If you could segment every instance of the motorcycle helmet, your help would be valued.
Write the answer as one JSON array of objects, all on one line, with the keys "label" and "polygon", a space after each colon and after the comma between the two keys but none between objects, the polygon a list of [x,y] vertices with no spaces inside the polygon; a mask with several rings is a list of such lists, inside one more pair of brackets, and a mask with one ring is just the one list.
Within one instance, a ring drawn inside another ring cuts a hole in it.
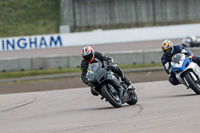
[{"label": "motorcycle helmet", "polygon": [[174,47],[173,49],[173,44],[170,40],[166,40],[164,41],[163,41],[162,45],[162,49],[164,53],[164,54],[169,56],[172,55]]},{"label": "motorcycle helmet", "polygon": [[87,46],[83,48],[82,51],[82,56],[84,60],[88,63],[92,62],[94,58],[95,51],[94,50],[91,46]]},{"label": "motorcycle helmet", "polygon": [[194,36],[187,36],[185,40],[187,43],[193,43],[193,44],[197,43],[197,38]]}]

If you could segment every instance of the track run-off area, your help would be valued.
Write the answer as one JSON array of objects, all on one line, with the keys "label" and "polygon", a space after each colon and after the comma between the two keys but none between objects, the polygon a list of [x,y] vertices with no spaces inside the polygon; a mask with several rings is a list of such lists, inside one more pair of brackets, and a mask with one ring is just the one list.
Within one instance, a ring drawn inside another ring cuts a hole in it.
[{"label": "track run-off area", "polygon": [[[137,104],[132,106],[125,104],[120,108],[114,108],[107,102],[100,99],[100,96],[92,96],[89,87],[83,88],[48,91],[44,91],[24,93],[2,94],[0,96],[0,133],[123,133],[200,133],[200,96],[197,95],[191,90],[182,85],[174,86],[167,81],[158,81],[152,82],[134,83],[133,85],[137,94],[139,99]],[[31,57],[29,58],[49,56],[63,56],[80,55],[82,46],[78,46],[76,47],[70,47],[50,49],[15,51],[1,53],[0,58],[24,58]],[[163,40],[156,41],[152,41],[116,44],[98,45],[91,46],[97,51],[101,52],[139,50],[161,49],[161,44]],[[181,39],[173,39],[174,44],[180,44]]]},{"label": "track run-off area", "polygon": [[100,96],[92,96],[89,87],[72,89],[48,91],[6,94],[0,95],[0,132],[3,133],[98,133],[122,133],[178,133],[199,133],[200,129],[200,96],[196,95],[192,90],[188,89],[183,85],[173,86],[167,81],[157,81],[155,82],[135,83],[134,85],[139,99],[137,104],[132,106],[125,104],[120,108],[113,108],[109,103],[104,100],[100,100]]}]

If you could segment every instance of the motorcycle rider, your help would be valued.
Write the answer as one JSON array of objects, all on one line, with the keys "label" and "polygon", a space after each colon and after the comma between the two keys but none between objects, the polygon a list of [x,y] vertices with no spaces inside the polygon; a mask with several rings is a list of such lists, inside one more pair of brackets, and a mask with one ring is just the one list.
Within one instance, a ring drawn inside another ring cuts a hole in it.
[{"label": "motorcycle rider", "polygon": [[176,79],[175,75],[176,74],[172,72],[171,60],[172,56],[178,53],[181,53],[187,55],[189,59],[193,59],[191,60],[196,63],[196,64],[200,66],[200,58],[196,55],[194,55],[191,51],[180,45],[177,45],[173,46],[173,44],[170,40],[166,40],[162,42],[162,44],[163,56],[162,54],[161,59],[162,65],[163,65],[166,72],[166,73],[170,75],[169,78],[169,82],[174,85],[177,85],[181,83]]},{"label": "motorcycle rider", "polygon": [[187,36],[184,40],[183,38],[181,45],[185,47],[200,47],[200,45],[199,38],[198,40],[196,36]]},{"label": "motorcycle rider", "polygon": [[[113,65],[113,58],[106,56],[99,52],[95,51],[94,50],[91,46],[85,46],[82,50],[82,55],[83,59],[81,63],[81,72],[82,70],[81,79],[82,81],[89,86],[93,87],[91,86],[94,86],[89,82],[88,81],[86,77],[87,70],[88,68],[88,64],[91,63],[97,62],[101,62],[104,68],[104,61],[107,62],[107,70],[111,70],[112,71],[121,77],[122,81],[129,86],[131,85],[131,81],[128,80],[125,76],[121,69],[116,65]],[[94,95],[98,95],[98,94],[91,89],[91,93]]]}]

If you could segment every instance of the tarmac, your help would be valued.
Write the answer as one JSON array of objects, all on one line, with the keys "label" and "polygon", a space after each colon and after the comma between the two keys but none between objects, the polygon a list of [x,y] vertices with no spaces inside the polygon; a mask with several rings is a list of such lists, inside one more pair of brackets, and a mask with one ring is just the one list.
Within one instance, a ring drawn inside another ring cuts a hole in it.
[{"label": "tarmac", "polygon": [[88,87],[84,88],[71,89],[51,91],[47,91],[27,93],[20,93],[0,95],[0,132],[5,133],[111,133],[109,132],[116,133],[171,133],[199,133],[200,127],[199,125],[200,121],[200,107],[199,96],[197,95],[191,90],[182,85],[177,86],[173,86],[167,81],[158,81],[156,82],[136,83],[135,86],[137,95],[139,99],[137,104],[132,106],[125,104],[120,108],[113,108],[109,103],[104,100],[101,100],[99,96],[92,96]]}]

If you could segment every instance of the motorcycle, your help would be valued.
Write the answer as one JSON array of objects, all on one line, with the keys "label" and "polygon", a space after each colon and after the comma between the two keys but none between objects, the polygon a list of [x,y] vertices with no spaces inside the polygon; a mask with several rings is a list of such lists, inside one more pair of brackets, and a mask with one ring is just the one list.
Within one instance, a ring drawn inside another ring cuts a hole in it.
[{"label": "motorcycle", "polygon": [[187,37],[183,39],[181,45],[185,47],[200,47],[200,38],[198,38],[195,36],[187,36]]},{"label": "motorcycle", "polygon": [[130,105],[133,105],[137,103],[138,99],[138,98],[134,90],[136,89],[134,88],[128,88],[126,84],[124,84],[119,76],[115,74],[110,70],[107,70],[106,67],[102,67],[102,63],[100,62],[90,63],[89,65],[86,76],[88,78],[88,82],[92,83],[94,85],[91,89],[101,96],[102,96],[101,100],[103,100],[105,98],[112,106],[116,108],[120,108],[122,105],[122,104],[126,103]]},{"label": "motorcycle", "polygon": [[172,68],[172,72],[174,72],[176,76],[176,77],[179,81],[180,82],[187,87],[187,89],[191,88],[198,96],[200,93],[200,67],[190,59],[184,54],[178,53],[179,54],[175,54],[172,58],[172,63],[171,61]]}]

